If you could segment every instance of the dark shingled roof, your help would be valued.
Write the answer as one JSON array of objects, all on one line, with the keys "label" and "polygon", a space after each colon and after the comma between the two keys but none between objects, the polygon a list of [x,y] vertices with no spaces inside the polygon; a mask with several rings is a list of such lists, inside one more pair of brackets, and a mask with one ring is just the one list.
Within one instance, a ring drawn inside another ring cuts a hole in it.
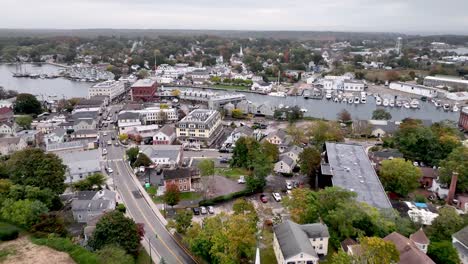
[{"label": "dark shingled roof", "polygon": [[421,244],[429,244],[430,242],[430,241],[427,237],[421,227],[418,231],[413,234],[410,235],[410,240],[412,240],[414,242]]},{"label": "dark shingled roof", "polygon": [[452,235],[455,238],[466,247],[468,247],[468,226],[464,228]]},{"label": "dark shingled roof", "polygon": [[400,253],[400,259],[399,264],[437,264],[417,247],[411,240],[396,232],[393,232],[384,238],[385,241],[390,241],[394,243],[397,249]]},{"label": "dark shingled roof", "polygon": [[194,171],[192,168],[175,168],[177,169],[172,169],[164,170],[163,172],[164,176],[164,180],[177,179],[189,178],[190,177],[193,175]]}]

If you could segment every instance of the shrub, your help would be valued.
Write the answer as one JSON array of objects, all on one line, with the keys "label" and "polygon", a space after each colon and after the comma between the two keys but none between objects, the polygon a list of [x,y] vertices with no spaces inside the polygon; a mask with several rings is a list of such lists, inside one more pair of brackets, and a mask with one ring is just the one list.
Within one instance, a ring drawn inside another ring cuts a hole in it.
[{"label": "shrub", "polygon": [[421,203],[426,203],[427,201],[426,197],[424,195],[420,194],[416,194],[414,200],[416,201],[414,202]]},{"label": "shrub", "polygon": [[117,209],[118,211],[124,213],[125,215],[126,211],[126,208],[124,204],[118,204]]},{"label": "shrub", "polygon": [[13,240],[17,238],[20,230],[16,227],[12,225],[5,223],[0,222],[0,241],[6,241]]},{"label": "shrub", "polygon": [[47,246],[56,250],[68,253],[75,262],[79,264],[98,264],[99,262],[98,256],[82,247],[73,243],[73,242],[66,238],[60,238],[52,236],[47,237],[49,238],[32,238],[31,241],[36,244],[41,245]]}]

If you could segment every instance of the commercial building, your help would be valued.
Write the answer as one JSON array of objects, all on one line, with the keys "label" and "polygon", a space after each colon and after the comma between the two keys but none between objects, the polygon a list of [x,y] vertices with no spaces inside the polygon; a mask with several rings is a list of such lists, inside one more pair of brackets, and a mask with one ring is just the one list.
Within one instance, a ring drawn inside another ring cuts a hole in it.
[{"label": "commercial building", "polygon": [[357,201],[365,202],[372,206],[383,209],[393,208],[380,181],[363,147],[359,145],[326,142],[326,154],[321,166],[321,176],[318,183],[323,186],[337,186],[357,193]]},{"label": "commercial building", "polygon": [[221,120],[221,116],[219,112],[215,110],[196,109],[183,118],[176,126],[176,134],[179,141],[186,143],[195,143],[202,144],[206,146],[212,145],[216,139],[220,136],[222,131]]},{"label": "commercial building", "polygon": [[156,97],[157,88],[157,84],[156,80],[151,79],[147,78],[149,79],[142,79],[135,82],[131,87],[131,101],[149,102],[153,101]]},{"label": "commercial building", "polygon": [[463,91],[468,91],[468,80],[464,80],[460,78],[452,76],[428,76],[424,78],[424,80],[423,84],[427,86],[436,87],[442,87],[440,88],[446,87],[450,89],[448,90]]},{"label": "commercial building", "polygon": [[121,81],[116,81],[110,80],[112,81],[107,81],[99,83],[89,88],[88,93],[88,94],[90,98],[94,96],[105,96],[109,97],[110,101],[111,101],[125,93],[125,83]]},{"label": "commercial building", "polygon": [[416,84],[400,82],[391,82],[389,86],[390,89],[396,90],[417,95],[424,96],[431,98],[434,98],[440,95],[443,95],[437,89],[430,87]]},{"label": "commercial building", "polygon": [[464,129],[462,130],[468,131],[468,107],[465,107],[461,109],[460,114],[459,121],[458,123],[460,128]]}]

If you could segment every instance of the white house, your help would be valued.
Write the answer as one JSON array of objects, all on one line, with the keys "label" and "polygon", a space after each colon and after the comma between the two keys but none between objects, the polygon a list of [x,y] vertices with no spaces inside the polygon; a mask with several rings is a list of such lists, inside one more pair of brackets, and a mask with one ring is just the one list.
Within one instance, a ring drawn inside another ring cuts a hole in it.
[{"label": "white house", "polygon": [[438,96],[439,92],[438,91],[440,90],[430,87],[416,84],[400,82],[391,82],[389,86],[390,89],[396,90],[417,95],[424,96],[431,98],[434,98]]},{"label": "white house", "polygon": [[293,170],[296,164],[296,162],[291,158],[287,155],[282,154],[281,156],[280,154],[280,160],[274,164],[274,171],[277,173],[283,173],[288,174],[292,173]]},{"label": "white house", "polygon": [[366,86],[364,82],[359,80],[345,80],[343,83],[343,91],[356,92],[361,92],[365,90],[366,88]]},{"label": "white house", "polygon": [[168,125],[165,125],[156,132],[153,136],[153,144],[156,145],[169,145],[173,143],[176,137],[176,130],[174,125],[166,124]]},{"label": "white house", "polygon": [[66,177],[65,183],[74,183],[81,180],[85,179],[89,176],[93,174],[101,172],[101,168],[100,164],[101,158],[100,150],[94,149],[96,150],[82,151],[73,151],[69,152],[57,153],[57,155],[63,160],[63,164],[67,166]]},{"label": "white house", "polygon": [[455,248],[457,251],[462,264],[468,264],[468,226],[466,227],[452,235],[452,243]]},{"label": "white house", "polygon": [[125,93],[125,82],[121,81],[118,81],[110,80],[108,81],[102,82],[90,87],[88,91],[89,97],[98,96],[108,96],[111,101],[117,97]]},{"label": "white house", "polygon": [[10,138],[0,138],[0,154],[3,155],[7,155],[17,151],[25,149],[27,147],[27,143],[23,138],[19,137],[12,137]]},{"label": "white house", "polygon": [[312,264],[317,264],[319,260],[319,256],[327,255],[328,251],[328,247],[329,233],[326,225],[319,223],[300,225],[289,220],[277,225],[273,228],[274,230],[273,247],[278,264],[289,264],[293,263]]},{"label": "white house", "polygon": [[175,167],[179,165],[183,159],[183,151],[181,145],[146,145],[141,148],[141,152],[150,158],[152,162],[159,166],[168,167]]},{"label": "white house", "polygon": [[132,127],[141,126],[142,124],[139,113],[129,112],[121,112],[118,116],[118,121],[119,133],[127,133],[127,131],[131,130]]},{"label": "white house", "polygon": [[16,123],[12,122],[2,122],[4,123],[0,123],[0,134],[3,135],[10,135],[10,136],[14,135],[17,129],[17,127]]},{"label": "white house", "polygon": [[286,149],[282,155],[285,155],[289,157],[297,163],[299,159],[299,156],[303,149],[295,145],[294,145]]},{"label": "white house", "polygon": [[253,91],[258,91],[264,93],[268,93],[272,91],[273,85],[270,83],[260,82],[256,82],[252,84],[251,89]]}]

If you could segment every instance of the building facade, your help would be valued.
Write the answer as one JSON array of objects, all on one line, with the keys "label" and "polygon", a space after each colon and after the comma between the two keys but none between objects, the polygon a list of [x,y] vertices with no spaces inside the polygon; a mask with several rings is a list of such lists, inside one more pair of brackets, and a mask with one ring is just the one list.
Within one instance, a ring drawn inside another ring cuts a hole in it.
[{"label": "building facade", "polygon": [[464,91],[468,91],[468,80],[464,80],[456,77],[446,76],[428,76],[424,78],[424,80],[423,84],[427,86],[436,87],[446,87],[450,89],[448,90]]},{"label": "building facade", "polygon": [[139,80],[132,85],[131,88],[131,100],[133,101],[146,102],[150,102],[154,100],[156,98],[157,94],[157,84],[156,80],[151,79],[147,78],[149,79],[143,79]]},{"label": "building facade", "polygon": [[215,110],[196,109],[183,118],[176,126],[176,133],[177,137],[181,142],[188,143],[194,143],[203,144],[209,146],[213,144],[215,140],[219,137],[222,131],[221,120],[221,116],[219,112]]},{"label": "building facade", "polygon": [[459,121],[458,123],[460,128],[464,129],[462,130],[468,131],[468,107],[465,107],[461,109],[460,114]]},{"label": "building facade", "polygon": [[88,93],[88,94],[90,98],[94,96],[108,96],[111,101],[125,93],[125,83],[121,81],[114,81],[110,80],[112,81],[107,81],[99,83],[89,88]]}]

